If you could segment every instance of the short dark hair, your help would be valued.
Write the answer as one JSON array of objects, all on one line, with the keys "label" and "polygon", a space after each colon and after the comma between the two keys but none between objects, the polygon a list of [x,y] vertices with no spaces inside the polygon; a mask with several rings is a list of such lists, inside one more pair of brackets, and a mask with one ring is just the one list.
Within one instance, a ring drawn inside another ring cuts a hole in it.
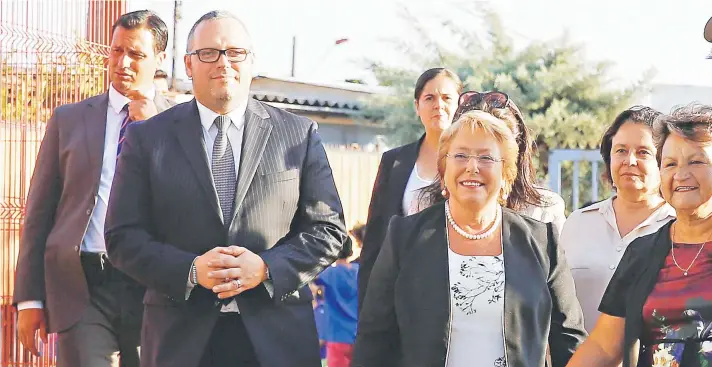
[{"label": "short dark hair", "polygon": [[458,95],[462,92],[463,84],[460,78],[455,73],[448,69],[440,67],[429,69],[422,73],[417,80],[415,86],[414,95],[414,99],[417,101],[420,97],[425,86],[428,82],[440,75],[445,75],[456,83],[457,87],[457,91]]},{"label": "short dark hair", "polygon": [[609,183],[613,184],[611,172],[611,158],[612,140],[624,123],[631,122],[648,126],[652,130],[654,121],[662,113],[650,107],[637,105],[629,108],[620,113],[615,119],[611,125],[607,128],[602,137],[600,145],[600,153],[603,159],[605,166],[605,177]]},{"label": "short dark hair", "polygon": [[154,75],[154,79],[167,79],[168,77],[167,73],[164,71],[160,69],[157,69]]},{"label": "short dark hair", "polygon": [[166,25],[162,19],[155,13],[149,10],[140,10],[123,14],[117,19],[112,28],[112,35],[118,26],[130,30],[141,28],[145,28],[153,34],[154,50],[156,53],[163,52],[166,50],[168,39],[168,30]]},{"label": "short dark hair", "polygon": [[[186,53],[192,52],[190,48],[194,35],[196,28],[202,23],[207,21],[216,20],[220,19],[227,18],[235,20],[240,23],[243,29],[249,34],[246,27],[242,21],[238,17],[232,13],[228,11],[220,10],[214,10],[205,14],[198,19],[194,24],[190,30],[187,38]],[[249,46],[252,47],[252,45]]]},{"label": "short dark hair", "polygon": [[338,259],[347,259],[353,255],[353,242],[351,238],[347,236],[342,248],[338,255]]},{"label": "short dark hair", "polygon": [[358,223],[349,231],[349,234],[354,237],[358,244],[362,244],[364,239],[366,230],[366,226],[364,224]]},{"label": "short dark hair", "polygon": [[698,103],[691,103],[687,105],[674,108],[669,115],[662,115],[655,121],[654,132],[655,143],[657,150],[657,157],[659,164],[661,159],[661,154],[664,143],[671,134],[675,134],[689,140],[700,143],[712,143],[712,106]]}]

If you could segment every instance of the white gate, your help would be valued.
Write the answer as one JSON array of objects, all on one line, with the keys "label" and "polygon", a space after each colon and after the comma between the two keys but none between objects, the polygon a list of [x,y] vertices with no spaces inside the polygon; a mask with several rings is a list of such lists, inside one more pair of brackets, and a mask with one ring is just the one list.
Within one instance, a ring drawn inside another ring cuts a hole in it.
[{"label": "white gate", "polygon": [[[590,187],[590,200],[594,202],[600,200],[599,194],[600,172],[599,168],[605,169],[602,164],[603,160],[598,150],[579,150],[562,149],[550,151],[548,163],[549,187],[563,197],[565,201],[569,202],[564,195],[564,188],[561,181],[571,185],[571,197],[569,209],[572,211],[578,209],[580,205],[581,182],[580,177],[580,166],[581,162],[590,162],[590,185],[585,185]],[[572,169],[570,173],[570,177],[566,177],[562,170],[562,163],[572,161]],[[589,199],[584,199],[583,203],[589,200]]]}]

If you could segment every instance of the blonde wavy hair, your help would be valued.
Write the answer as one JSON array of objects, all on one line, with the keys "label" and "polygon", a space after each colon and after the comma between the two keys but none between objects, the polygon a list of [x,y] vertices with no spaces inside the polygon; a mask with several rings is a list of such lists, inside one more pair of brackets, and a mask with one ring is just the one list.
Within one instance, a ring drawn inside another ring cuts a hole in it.
[{"label": "blonde wavy hair", "polygon": [[450,149],[453,139],[463,130],[469,128],[471,132],[481,130],[496,140],[502,152],[503,165],[502,170],[504,184],[498,200],[501,205],[506,205],[507,198],[511,190],[518,173],[517,160],[519,149],[517,142],[517,137],[513,131],[518,131],[515,126],[511,126],[511,121],[503,120],[483,111],[475,110],[463,114],[450,126],[440,135],[439,143],[437,169],[441,189],[445,186],[443,181],[447,163],[447,155]]}]

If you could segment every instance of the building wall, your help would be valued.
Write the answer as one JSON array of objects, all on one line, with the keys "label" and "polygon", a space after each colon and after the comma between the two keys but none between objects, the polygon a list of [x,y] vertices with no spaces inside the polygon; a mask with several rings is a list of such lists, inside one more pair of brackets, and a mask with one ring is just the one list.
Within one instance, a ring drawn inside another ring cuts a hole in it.
[{"label": "building wall", "polygon": [[706,86],[676,85],[664,84],[653,85],[652,92],[641,101],[642,104],[648,105],[664,113],[669,113],[673,107],[687,104],[691,102],[698,102],[706,104],[712,104],[712,87]]},{"label": "building wall", "polygon": [[382,140],[383,132],[382,128],[354,125],[334,125],[323,123],[319,123],[319,132],[325,144],[332,145],[344,145],[348,146],[353,144],[357,144],[364,149],[384,149]]}]

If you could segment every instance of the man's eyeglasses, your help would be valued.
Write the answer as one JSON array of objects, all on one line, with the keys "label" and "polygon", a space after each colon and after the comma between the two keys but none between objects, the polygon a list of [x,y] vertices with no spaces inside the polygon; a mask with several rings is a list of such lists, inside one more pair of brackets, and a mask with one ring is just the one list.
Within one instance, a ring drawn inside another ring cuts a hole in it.
[{"label": "man's eyeglasses", "polygon": [[471,155],[463,153],[456,153],[454,154],[446,154],[446,156],[452,159],[454,163],[460,166],[464,166],[469,163],[471,159],[475,159],[477,161],[478,167],[486,168],[490,168],[496,163],[505,161],[503,159],[494,157],[490,155]]},{"label": "man's eyeglasses", "polygon": [[509,108],[510,110],[520,122],[523,122],[523,116],[517,106],[512,102],[507,94],[499,91],[493,91],[481,93],[476,91],[468,91],[461,94],[458,100],[458,107],[454,115],[453,121],[455,121],[464,113],[474,110],[481,110],[480,105],[483,101],[484,102],[491,107],[501,109]]},{"label": "man's eyeglasses", "polygon": [[252,52],[248,50],[243,48],[235,48],[225,49],[221,50],[212,48],[204,48],[193,51],[187,55],[196,55],[201,62],[208,63],[214,63],[218,61],[221,55],[225,55],[229,62],[234,63],[245,61],[247,56]]}]

